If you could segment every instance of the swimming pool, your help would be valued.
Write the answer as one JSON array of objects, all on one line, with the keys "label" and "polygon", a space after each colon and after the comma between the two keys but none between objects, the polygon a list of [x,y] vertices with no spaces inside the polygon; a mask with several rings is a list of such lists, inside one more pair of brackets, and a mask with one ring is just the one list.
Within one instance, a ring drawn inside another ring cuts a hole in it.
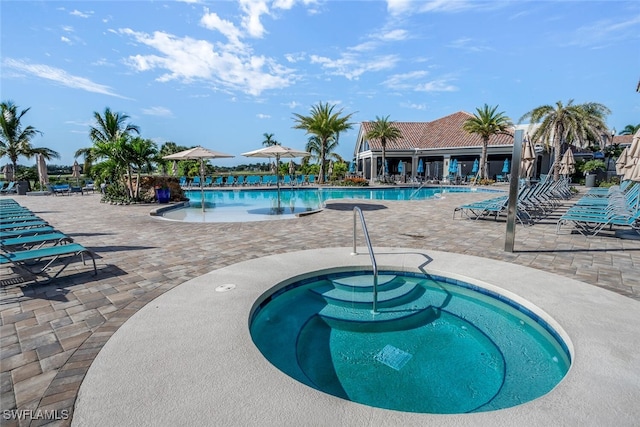
[{"label": "swimming pool", "polygon": [[163,213],[163,218],[188,222],[240,222],[295,218],[296,215],[315,211],[323,207],[328,200],[344,199],[397,201],[404,200],[423,200],[440,197],[447,192],[495,192],[500,190],[482,189],[475,187],[438,187],[353,188],[333,187],[311,188],[285,188],[279,192],[275,189],[248,189],[208,190],[204,192],[205,212],[201,212],[202,194],[199,190],[189,190],[184,193],[190,201],[188,208],[169,210]]},{"label": "swimming pool", "polygon": [[563,341],[547,323],[530,310],[501,295],[449,278],[431,275],[390,271],[382,273],[379,278],[379,314],[371,313],[372,274],[359,271],[321,275],[296,282],[267,297],[252,316],[251,333],[253,341],[266,358],[281,371],[304,384],[332,395],[371,406],[409,412],[448,414],[491,411],[515,406],[544,395],[559,383],[568,371],[570,363],[569,351]]}]

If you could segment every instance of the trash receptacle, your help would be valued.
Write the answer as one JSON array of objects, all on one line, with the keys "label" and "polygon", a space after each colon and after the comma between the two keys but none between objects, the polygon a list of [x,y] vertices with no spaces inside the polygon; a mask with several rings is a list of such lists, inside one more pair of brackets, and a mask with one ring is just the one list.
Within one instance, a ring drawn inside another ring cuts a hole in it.
[{"label": "trash receptacle", "polygon": [[585,178],[585,186],[590,188],[591,187],[595,187],[596,175],[597,174],[587,174]]},{"label": "trash receptacle", "polygon": [[26,195],[29,189],[29,182],[27,181],[18,181],[16,185],[17,185],[17,189],[16,193],[19,195]]}]

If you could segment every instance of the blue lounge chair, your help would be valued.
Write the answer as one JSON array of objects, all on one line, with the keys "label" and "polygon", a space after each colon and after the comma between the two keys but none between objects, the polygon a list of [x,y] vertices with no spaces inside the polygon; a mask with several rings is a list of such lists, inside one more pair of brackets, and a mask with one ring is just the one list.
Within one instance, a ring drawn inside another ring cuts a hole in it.
[{"label": "blue lounge chair", "polygon": [[240,186],[244,186],[245,184],[245,177],[242,175],[237,176],[237,177],[235,185]]},{"label": "blue lounge chair", "polygon": [[204,186],[208,187],[212,186],[213,182],[213,178],[211,176],[207,176],[205,179]]},{"label": "blue lounge chair", "polygon": [[307,182],[310,184],[314,184],[315,182],[315,175],[313,174],[309,174],[308,177]]},{"label": "blue lounge chair", "polygon": [[[61,245],[21,251],[5,253],[0,253],[0,265],[5,266],[11,266],[33,277],[37,281],[39,277],[44,277],[47,281],[55,279],[70,263],[75,257],[80,256],[85,265],[84,255],[89,255],[93,263],[94,275],[97,275],[97,269],[94,254],[81,245],[76,243],[71,244]],[[62,267],[52,277],[48,272],[49,268],[58,260],[62,260]]]},{"label": "blue lounge chair", "polygon": [[179,182],[180,187],[182,188],[186,188],[188,186],[188,182],[186,176],[181,176]]},{"label": "blue lounge chair", "polygon": [[246,184],[255,186],[260,184],[260,177],[256,175],[251,175],[246,177]]},{"label": "blue lounge chair", "polygon": [[229,175],[226,180],[225,183],[226,186],[233,186],[235,182],[235,179],[233,175]]},{"label": "blue lounge chair", "polygon": [[31,228],[40,226],[49,225],[45,221],[41,220],[35,221],[23,221],[11,223],[4,224],[0,224],[0,231],[7,231],[20,229],[27,228]]},{"label": "blue lounge chair", "polygon": [[19,229],[15,230],[6,230],[0,231],[0,238],[2,239],[34,235],[50,233],[57,231],[52,227],[47,225],[35,227]]},{"label": "blue lounge chair", "polygon": [[17,250],[29,250],[43,247],[50,242],[54,246],[66,243],[72,243],[73,239],[62,233],[58,232],[49,233],[18,237],[0,239],[0,246],[8,252],[13,252]]},{"label": "blue lounge chair", "polygon": [[2,188],[0,191],[0,193],[6,194],[11,193],[16,193],[15,185],[16,185],[15,181],[10,181],[6,188]]},{"label": "blue lounge chair", "polygon": [[222,186],[223,184],[223,177],[221,176],[217,176],[214,182],[215,187],[216,186]]},{"label": "blue lounge chair", "polygon": [[200,176],[195,176],[192,181],[190,186],[193,187],[200,187],[200,185],[201,181]]}]

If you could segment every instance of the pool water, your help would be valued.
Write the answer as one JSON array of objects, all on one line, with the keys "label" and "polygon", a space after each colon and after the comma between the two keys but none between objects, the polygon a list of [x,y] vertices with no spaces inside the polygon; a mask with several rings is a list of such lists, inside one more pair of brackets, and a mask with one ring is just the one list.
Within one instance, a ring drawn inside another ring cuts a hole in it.
[{"label": "pool water", "polygon": [[191,222],[237,222],[295,218],[298,214],[315,211],[323,207],[326,201],[338,199],[375,200],[422,200],[440,197],[448,192],[491,191],[474,187],[424,187],[419,189],[411,187],[379,188],[328,188],[291,188],[281,189],[279,199],[277,189],[252,189],[208,190],[204,191],[205,212],[202,211],[202,192],[198,190],[190,190],[185,192],[186,197],[190,199],[190,208],[168,210],[163,214],[163,218]]},{"label": "pool water", "polygon": [[255,345],[274,366],[301,383],[338,397],[371,406],[402,411],[445,414],[489,411],[515,406],[544,395],[559,383],[569,369],[570,359],[568,350],[555,331],[537,315],[510,300],[474,286],[447,278],[414,273],[382,272],[379,277],[378,314],[372,314],[372,273],[348,272],[319,276],[294,283],[267,297],[254,311],[250,324],[250,332]]}]

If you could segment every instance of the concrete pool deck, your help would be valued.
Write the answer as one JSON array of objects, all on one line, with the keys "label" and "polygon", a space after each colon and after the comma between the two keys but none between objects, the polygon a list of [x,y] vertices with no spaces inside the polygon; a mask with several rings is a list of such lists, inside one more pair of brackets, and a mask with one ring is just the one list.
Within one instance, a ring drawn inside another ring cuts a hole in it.
[{"label": "concrete pool deck", "polygon": [[[94,359],[116,331],[139,310],[167,291],[193,279],[234,264],[270,255],[331,247],[349,247],[352,238],[353,216],[346,204],[312,215],[292,220],[248,223],[184,223],[159,220],[148,215],[157,205],[118,206],[99,203],[100,194],[65,197],[43,196],[9,196],[97,254],[98,276],[93,277],[91,267],[73,262],[56,282],[46,285],[30,285],[3,275],[0,293],[1,378],[2,408],[21,411],[50,410],[64,416],[55,425],[70,425],[78,391]],[[475,256],[548,272],[622,295],[640,311],[640,241],[616,239],[609,232],[590,238],[575,234],[555,234],[555,224],[563,209],[530,227],[517,227],[514,253],[504,252],[505,222],[452,219],[453,208],[465,202],[487,198],[486,194],[452,193],[438,200],[393,202],[375,201],[376,209],[364,211],[374,246],[409,248]],[[612,336],[603,338],[601,358],[618,358],[618,343]],[[3,419],[3,425],[41,425],[43,420],[22,419]],[[636,339],[640,333],[638,321],[630,314],[626,323],[635,323],[636,330],[629,339]],[[612,409],[611,415],[628,413],[632,408],[620,406]],[[242,405],[242,396],[239,392],[233,405]],[[158,425],[160,415],[145,424]],[[244,313],[238,321],[248,322]],[[174,407],[177,412],[181,402],[175,402]],[[27,418],[33,413],[21,412]]]},{"label": "concrete pool deck", "polygon": [[[242,262],[198,277],[164,294],[140,310],[113,335],[94,361],[81,387],[75,410],[73,425],[110,426],[137,426],[152,423],[167,425],[296,425],[420,425],[464,426],[485,425],[631,425],[640,418],[639,394],[640,374],[640,336],[637,332],[640,316],[637,301],[570,279],[507,263],[464,255],[407,248],[374,248],[381,269],[423,271],[456,278],[485,287],[493,285],[512,293],[511,297],[523,305],[532,303],[543,310],[545,319],[561,332],[573,354],[573,363],[566,377],[552,392],[531,402],[503,410],[476,414],[440,415],[405,413],[369,407],[324,394],[289,378],[266,361],[251,340],[248,325],[252,308],[265,292],[276,284],[291,283],[291,277],[307,277],[315,272],[352,267],[366,268],[371,265],[366,250],[350,257],[351,248],[326,248],[270,256]],[[223,293],[215,288],[230,284],[236,287]]]}]

